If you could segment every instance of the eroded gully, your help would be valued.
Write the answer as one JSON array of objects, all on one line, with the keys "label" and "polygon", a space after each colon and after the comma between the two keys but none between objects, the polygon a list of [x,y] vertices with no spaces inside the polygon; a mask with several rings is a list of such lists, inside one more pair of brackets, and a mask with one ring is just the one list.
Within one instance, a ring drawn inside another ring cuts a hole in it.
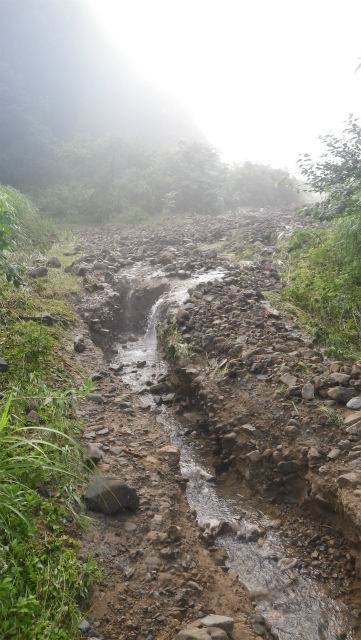
[{"label": "eroded gully", "polygon": [[[327,586],[319,582],[297,568],[287,564],[289,560],[283,539],[276,529],[272,528],[271,518],[261,511],[254,502],[241,492],[235,481],[232,485],[209,481],[212,472],[204,455],[202,441],[191,442],[184,436],[184,428],[170,407],[163,405],[157,408],[158,414],[157,419],[173,444],[181,450],[181,473],[189,477],[187,496],[190,506],[196,510],[198,523],[211,525],[223,520],[240,525],[243,532],[243,536],[225,535],[217,538],[216,545],[225,549],[229,553],[228,566],[237,572],[239,579],[256,597],[258,610],[269,622],[280,639],[317,640],[354,639],[360,637],[354,629],[353,619],[347,608]],[[149,274],[143,273],[141,267],[136,265],[125,274],[130,284],[124,311],[127,325],[119,326],[119,335],[135,334],[139,340],[132,342],[113,344],[112,363],[123,363],[122,378],[132,393],[142,392],[142,398],[155,408],[153,395],[145,391],[148,384],[167,372],[167,366],[158,351],[156,325],[159,313],[164,305],[177,307],[187,296],[188,288],[200,281],[204,282],[222,278],[225,272],[214,270],[189,279],[185,282],[175,279],[166,285],[156,301],[149,299],[142,307],[142,318],[139,322],[139,285],[143,286]],[[248,538],[247,533],[254,524],[265,527],[267,534],[263,546]],[[153,281],[157,282],[161,275],[154,272]]]}]

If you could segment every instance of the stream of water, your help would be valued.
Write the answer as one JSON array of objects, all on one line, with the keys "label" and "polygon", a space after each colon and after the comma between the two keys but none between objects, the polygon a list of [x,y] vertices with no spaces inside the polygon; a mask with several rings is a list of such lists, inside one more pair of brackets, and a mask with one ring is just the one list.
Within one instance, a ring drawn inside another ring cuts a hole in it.
[{"label": "stream of water", "polygon": [[[327,587],[296,568],[289,572],[284,572],[278,565],[279,560],[287,557],[286,546],[277,530],[268,529],[263,548],[256,542],[240,540],[230,535],[219,538],[216,543],[229,553],[228,565],[237,572],[240,580],[248,589],[259,594],[257,609],[270,623],[281,640],[354,640],[361,637],[352,629],[352,618],[347,609]],[[258,510],[254,503],[239,493],[236,484],[233,488],[218,486],[203,479],[203,473],[212,473],[202,458],[202,447],[189,442],[183,434],[179,423],[172,410],[163,405],[157,418],[175,446],[181,449],[181,472],[190,478],[187,490],[188,503],[197,510],[197,518],[200,523],[223,520],[236,523],[242,518],[245,522],[260,524],[267,528],[268,518]],[[159,298],[150,310],[147,328],[136,343],[128,344],[127,349],[118,344],[119,360],[124,364],[123,379],[134,394],[144,387],[146,380],[155,379],[168,368],[160,357],[157,348],[156,323],[159,310],[163,303],[170,300],[182,302],[187,296],[188,286],[196,284],[197,278],[182,284],[178,281],[170,291]],[[198,281],[214,280],[223,276],[221,271],[213,271],[198,277]],[[145,400],[153,405],[153,397],[148,393]],[[147,364],[142,368],[137,367],[136,363],[145,360]]]}]

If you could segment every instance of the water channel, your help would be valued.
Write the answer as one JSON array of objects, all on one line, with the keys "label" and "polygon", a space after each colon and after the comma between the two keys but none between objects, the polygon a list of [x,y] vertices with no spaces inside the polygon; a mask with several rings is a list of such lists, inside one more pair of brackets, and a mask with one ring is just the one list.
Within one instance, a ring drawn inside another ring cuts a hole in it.
[{"label": "water channel", "polygon": [[[202,455],[202,444],[195,444],[187,439],[177,417],[171,409],[163,405],[159,410],[157,418],[173,444],[181,449],[181,472],[190,478],[187,488],[187,496],[190,506],[196,508],[198,521],[202,523],[224,520],[228,522],[263,525],[268,530],[264,545],[260,547],[257,542],[238,539],[231,535],[223,536],[217,539],[217,544],[229,553],[228,566],[236,571],[240,580],[249,590],[260,594],[257,603],[257,609],[269,622],[281,640],[354,640],[361,637],[353,628],[352,617],[347,608],[328,587],[294,567],[291,572],[282,570],[278,560],[287,557],[286,546],[280,534],[275,530],[268,528],[269,520],[252,501],[240,493],[235,482],[232,487],[210,483],[203,478],[212,473]],[[157,377],[167,371],[167,365],[161,358],[157,346],[156,324],[160,307],[166,303],[182,303],[188,296],[187,289],[198,282],[212,281],[223,276],[222,271],[212,271],[183,282],[174,280],[168,291],[162,294],[149,310],[147,325],[142,332],[137,331],[138,342],[116,345],[119,362],[124,363],[123,380],[134,394],[143,389],[146,381]],[[143,399],[154,406],[153,397],[148,393]],[[127,274],[129,279],[140,277],[136,270]],[[147,361],[143,369],[135,366],[138,361]],[[128,323],[127,330],[132,333],[132,328]]]}]

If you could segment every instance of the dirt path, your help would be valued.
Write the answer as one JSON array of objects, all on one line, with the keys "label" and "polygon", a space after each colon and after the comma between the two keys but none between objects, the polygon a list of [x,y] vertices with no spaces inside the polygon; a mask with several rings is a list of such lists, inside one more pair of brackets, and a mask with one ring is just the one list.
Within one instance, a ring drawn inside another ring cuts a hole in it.
[{"label": "dirt path", "polygon": [[[219,268],[225,275],[214,283],[199,283],[181,303],[165,302],[162,311],[164,344],[181,350],[167,377],[155,369],[146,381],[158,406],[170,401],[181,422],[187,441],[201,447],[203,457],[218,478],[225,497],[239,490],[268,517],[286,542],[285,568],[290,583],[306,578],[326,583],[329,594],[342,596],[352,613],[346,628],[339,627],[337,638],[358,638],[360,608],[357,596],[361,478],[357,469],[361,454],[358,412],[345,408],[345,401],[359,395],[361,368],[351,363],[330,363],[296,327],[290,327],[277,309],[266,304],[267,292],[281,290],[275,243],[277,234],[297,224],[291,211],[250,214],[242,219],[230,218],[211,220],[188,218],[183,224],[128,231],[113,230],[84,232],[82,257],[70,269],[83,277],[84,295],[77,303],[84,323],[84,353],[80,356],[90,371],[105,371],[93,400],[80,409],[84,422],[84,441],[98,447],[102,455],[99,470],[122,478],[137,491],[140,501],[138,511],[115,516],[97,515],[84,543],[84,555],[93,549],[104,568],[104,577],[92,601],[88,621],[99,638],[173,638],[178,630],[210,613],[232,616],[235,622],[232,638],[267,637],[267,622],[259,615],[252,619],[251,599],[238,580],[236,572],[224,567],[225,556],[219,543],[226,529],[209,531],[205,526],[197,526],[195,513],[188,508],[176,449],[163,450],[170,442],[156,418],[159,409],[125,386],[122,357],[133,341],[130,329],[141,336],[145,330],[149,311],[160,295],[177,284]],[[240,264],[235,258],[237,240],[230,233],[238,228],[250,246],[256,246],[257,262]],[[261,549],[272,533],[256,522],[255,541]],[[137,381],[143,365],[140,360],[127,369]],[[325,624],[320,615],[318,637],[336,637],[323,632]]]}]

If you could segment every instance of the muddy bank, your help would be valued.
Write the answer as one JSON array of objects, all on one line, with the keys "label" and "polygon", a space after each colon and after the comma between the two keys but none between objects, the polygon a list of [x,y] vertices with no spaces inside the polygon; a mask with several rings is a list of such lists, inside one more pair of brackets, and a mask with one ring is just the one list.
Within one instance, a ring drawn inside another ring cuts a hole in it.
[{"label": "muddy bank", "polygon": [[[279,217],[260,216],[241,222],[254,232],[262,259],[256,264],[234,264],[216,248],[207,246],[215,239],[231,246],[230,231],[241,224],[237,219],[216,220],[215,229],[208,230],[204,221],[187,223],[184,228],[153,230],[123,237],[115,231],[88,237],[93,251],[74,263],[72,270],[82,269],[84,296],[78,304],[93,341],[102,348],[115,389],[106,392],[110,399],[120,393],[119,381],[128,386],[126,395],[131,405],[120,411],[126,416],[130,450],[139,437],[129,427],[127,414],[137,402],[158,408],[141,410],[154,416],[170,407],[182,432],[181,449],[188,445],[204,467],[216,477],[218,496],[233,500],[234,511],[222,513],[218,502],[213,504],[219,523],[208,523],[210,510],[202,514],[204,500],[212,506],[208,490],[197,506],[200,541],[195,537],[204,557],[212,557],[213,550],[226,545],[228,556],[237,555],[232,541],[244,527],[255,537],[247,540],[268,553],[262,564],[277,566],[286,575],[281,602],[276,588],[256,592],[257,599],[268,603],[277,596],[276,606],[263,606],[276,631],[278,618],[287,619],[287,606],[304,590],[303,580],[327,581],[327,593],[332,597],[352,595],[357,588],[358,536],[357,515],[347,518],[353,499],[357,513],[357,478],[338,479],[356,471],[358,433],[341,425],[341,416],[356,413],[344,409],[332,394],[358,397],[358,370],[348,363],[329,363],[297,329],[288,327],[278,311],[266,304],[267,290],[280,287],[274,246],[268,246],[273,234],[295,222],[288,211]],[[310,632],[307,623],[297,637],[358,637],[358,605],[349,600],[353,616],[344,618],[342,611],[331,622],[319,614],[314,631]],[[167,372],[154,351],[151,363],[141,355],[147,350],[147,319],[156,306],[164,323],[159,334],[165,345],[174,347],[179,357]],[[105,435],[103,472],[129,468],[128,453],[117,451],[124,459],[120,467],[111,450],[124,446],[127,433],[119,432]],[[186,604],[176,618],[196,620],[199,612]],[[218,530],[220,517],[227,523],[238,522],[238,531]],[[161,413],[147,433],[150,447],[162,417]],[[284,543],[279,548],[269,547],[276,529]],[[195,499],[208,485],[193,483]],[[299,603],[299,620],[308,618]],[[148,470],[138,469],[138,484]],[[135,634],[145,634],[146,627],[127,632]],[[113,589],[119,578],[113,574],[110,583]],[[92,424],[92,438],[98,441],[98,433]],[[140,530],[141,549],[147,534]],[[244,499],[254,510],[246,513]],[[167,412],[165,428],[172,422]],[[144,459],[135,457],[135,467]],[[206,282],[209,273],[215,274],[210,282]],[[320,603],[318,592],[313,602]],[[175,556],[168,558],[171,567]]]}]

